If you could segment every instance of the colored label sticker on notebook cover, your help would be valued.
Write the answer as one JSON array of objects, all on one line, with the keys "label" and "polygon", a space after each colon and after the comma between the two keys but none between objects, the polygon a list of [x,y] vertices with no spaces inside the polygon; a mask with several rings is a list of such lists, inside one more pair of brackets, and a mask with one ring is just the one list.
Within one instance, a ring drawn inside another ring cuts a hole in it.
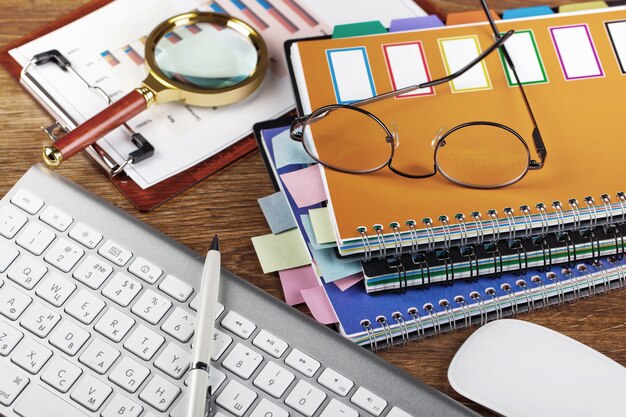
[{"label": "colored label sticker on notebook cover", "polygon": [[336,102],[340,104],[348,104],[374,96],[376,92],[368,60],[366,49],[362,47],[329,50],[326,52],[328,63],[336,97]]},{"label": "colored label sticker on notebook cover", "polygon": [[[523,85],[530,84],[544,83],[548,81],[547,76],[535,38],[532,30],[524,30],[522,31],[516,31],[514,35],[507,41],[505,47],[515,65],[516,72],[520,78]],[[510,86],[516,86],[518,82],[505,57],[501,49],[499,50],[500,56],[506,72],[507,80]]]},{"label": "colored label sticker on notebook cover", "polygon": [[608,33],[613,48],[622,74],[626,74],[626,20],[605,22],[606,29]]},{"label": "colored label sticker on notebook cover", "polygon": [[[383,44],[383,49],[392,85],[394,90],[420,84],[431,80],[421,41],[398,44]],[[397,97],[413,97],[427,95],[431,95],[435,92],[433,87],[419,89],[399,96]]]},{"label": "colored label sticker on notebook cover", "polygon": [[580,24],[558,27],[551,27],[550,31],[554,44],[564,75],[567,80],[573,80],[600,77],[604,77],[604,72],[601,65],[587,24]]},{"label": "colored label sticker on notebook cover", "polygon": [[[447,74],[449,75],[464,67],[469,62],[476,58],[482,52],[477,36],[468,36],[438,39]],[[470,69],[464,74],[450,82],[451,87],[453,92],[464,92],[491,89],[492,86],[484,61]]]}]

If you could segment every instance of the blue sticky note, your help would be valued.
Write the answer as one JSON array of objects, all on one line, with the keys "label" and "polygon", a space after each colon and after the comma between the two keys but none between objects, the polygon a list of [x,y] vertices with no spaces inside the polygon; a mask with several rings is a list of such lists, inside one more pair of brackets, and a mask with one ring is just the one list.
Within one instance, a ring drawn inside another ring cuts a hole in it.
[{"label": "blue sticky note", "polygon": [[426,16],[422,16],[398,19],[392,20],[390,23],[389,32],[396,32],[414,30],[431,28],[444,26],[444,23],[440,20],[438,16],[434,15],[430,15]]},{"label": "blue sticky note", "polygon": [[329,283],[355,274],[362,271],[361,265],[360,261],[356,261],[346,262],[338,259],[335,254],[335,249],[314,249],[309,242],[309,247],[313,257],[321,273],[324,282]]},{"label": "blue sticky note", "polygon": [[311,219],[309,214],[303,214],[300,218],[306,234],[307,235],[309,244],[312,248],[317,250],[333,248],[337,246],[335,242],[329,243],[319,244],[316,242],[316,238],[314,232]]},{"label": "blue sticky note", "polygon": [[273,234],[277,234],[298,227],[295,220],[286,197],[282,191],[280,191],[257,200],[264,214]]},{"label": "blue sticky note", "polygon": [[288,165],[301,164],[310,164],[315,162],[306,152],[301,142],[294,141],[289,136],[289,129],[271,138],[274,151],[274,160],[277,170]]},{"label": "blue sticky note", "polygon": [[502,15],[504,20],[510,19],[531,17],[545,15],[554,14],[554,12],[549,6],[543,5],[535,6],[505,10]]}]

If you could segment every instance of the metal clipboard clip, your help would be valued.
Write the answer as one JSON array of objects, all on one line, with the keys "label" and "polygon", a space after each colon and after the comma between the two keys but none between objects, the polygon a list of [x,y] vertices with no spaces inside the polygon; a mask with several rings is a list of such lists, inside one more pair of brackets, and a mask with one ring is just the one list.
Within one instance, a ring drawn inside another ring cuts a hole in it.
[{"label": "metal clipboard clip", "polygon": [[[92,89],[106,101],[109,106],[112,102],[111,98],[100,87],[91,85],[77,72],[73,68],[69,60],[57,50],[50,50],[34,56],[21,71],[20,79],[50,111],[56,115],[58,120],[51,125],[42,129],[51,140],[55,141],[79,125],[68,113],[36,79],[29,71],[33,65],[38,66],[51,63],[56,65],[62,70],[69,73],[88,89]],[[85,151],[91,159],[99,165],[109,176],[114,177],[122,172],[127,165],[138,163],[153,156],[154,148],[141,134],[134,131],[128,124],[123,124],[129,133],[130,139],[137,149],[129,154],[123,163],[118,164],[100,147],[96,144],[87,147]]]}]

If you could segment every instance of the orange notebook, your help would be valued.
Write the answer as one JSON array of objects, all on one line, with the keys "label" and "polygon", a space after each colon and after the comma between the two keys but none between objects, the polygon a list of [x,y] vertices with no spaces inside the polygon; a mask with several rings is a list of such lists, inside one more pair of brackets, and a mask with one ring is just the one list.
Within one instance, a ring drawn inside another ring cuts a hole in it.
[{"label": "orange notebook", "polygon": [[[452,184],[438,174],[430,178],[417,180],[400,177],[387,169],[364,175],[346,174],[324,169],[323,173],[340,253],[346,255],[397,247],[409,248],[413,245],[427,245],[446,240],[456,242],[464,238],[486,239],[499,233],[501,238],[514,229],[528,233],[548,227],[576,227],[606,218],[624,220],[625,200],[617,194],[626,189],[623,171],[626,123],[623,101],[626,96],[626,6],[606,9],[496,22],[501,33],[514,28],[516,42],[510,49],[518,67],[548,152],[545,168],[529,174],[514,186],[496,190],[475,190]],[[328,104],[354,100],[393,90],[398,83],[398,68],[406,68],[402,61],[390,62],[385,51],[389,46],[408,45],[406,59],[433,79],[445,76],[460,58],[453,53],[456,41],[483,51],[494,40],[489,24],[485,23],[350,38],[295,41],[289,48],[291,66],[302,114]],[[467,121],[484,120],[500,122],[518,131],[528,143],[535,158],[531,135],[532,126],[517,86],[513,83],[500,54],[492,53],[469,81],[439,85],[419,95],[386,100],[365,107],[389,125],[396,122],[401,140],[393,161],[400,167],[420,165],[426,173],[432,167],[432,141],[438,131]],[[312,138],[319,153],[345,151],[332,142],[315,141],[315,128]],[[406,226],[406,220],[416,220],[418,230],[411,234]],[[454,221],[457,212],[465,215],[466,228]],[[427,231],[422,218],[432,218],[433,229]],[[358,135],[362,125],[350,125],[350,134]],[[375,236],[373,225],[383,225],[382,236]],[[439,216],[448,216],[449,227],[438,221]],[[551,208],[555,201],[560,201],[563,212]],[[569,199],[577,199],[579,208],[570,208]],[[395,233],[389,226],[393,221],[401,225]],[[545,203],[545,212],[536,209],[536,203]],[[504,215],[504,208],[513,208],[513,216]],[[585,200],[587,195],[596,201],[589,207]],[[365,235],[356,231],[361,225],[368,229]],[[525,205],[531,210],[525,214],[519,208]],[[324,128],[340,129],[325,123]],[[508,149],[498,149],[504,155]]]}]

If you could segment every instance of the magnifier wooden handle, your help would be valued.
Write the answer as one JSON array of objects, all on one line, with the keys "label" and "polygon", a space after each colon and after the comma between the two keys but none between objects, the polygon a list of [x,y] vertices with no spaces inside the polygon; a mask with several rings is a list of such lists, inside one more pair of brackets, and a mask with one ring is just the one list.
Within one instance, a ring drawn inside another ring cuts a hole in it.
[{"label": "magnifier wooden handle", "polygon": [[43,158],[45,163],[52,168],[56,168],[64,161],[81,151],[130,119],[144,111],[154,100],[154,95],[151,90],[144,87],[134,90],[107,108],[79,126],[58,140],[52,145],[43,148]]}]

